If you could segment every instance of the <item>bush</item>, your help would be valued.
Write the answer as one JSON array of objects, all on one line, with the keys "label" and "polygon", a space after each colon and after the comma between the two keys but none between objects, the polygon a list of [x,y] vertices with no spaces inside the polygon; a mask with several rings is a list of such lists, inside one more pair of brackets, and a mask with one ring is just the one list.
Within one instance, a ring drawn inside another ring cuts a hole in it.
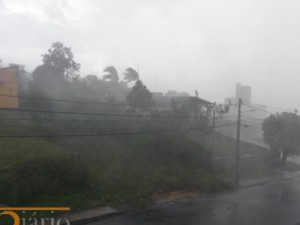
[{"label": "bush", "polygon": [[5,205],[10,203],[11,204],[15,201],[14,196],[14,192],[13,188],[14,186],[10,176],[8,175],[2,175],[0,178],[0,204],[4,204]]},{"label": "bush", "polygon": [[41,197],[46,198],[49,196],[49,200],[53,195],[57,195],[80,189],[86,188],[89,184],[89,178],[86,166],[79,160],[71,157],[63,156],[59,157],[50,157],[46,158],[42,157],[29,160],[21,163],[12,170],[12,179],[14,184],[15,194],[18,203],[26,204],[34,201]]}]

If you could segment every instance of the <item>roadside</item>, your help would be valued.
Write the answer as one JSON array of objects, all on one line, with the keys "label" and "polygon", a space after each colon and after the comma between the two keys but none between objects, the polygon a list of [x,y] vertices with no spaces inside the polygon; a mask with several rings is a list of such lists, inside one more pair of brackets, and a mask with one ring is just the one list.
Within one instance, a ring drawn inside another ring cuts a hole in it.
[{"label": "roadside", "polygon": [[[278,171],[268,165],[265,157],[266,149],[264,146],[254,145],[256,144],[242,141],[243,152],[241,157],[242,163],[241,169],[242,178],[239,189],[243,189],[251,187],[269,184],[300,177],[299,157],[288,159],[287,170],[282,174],[278,173]],[[71,224],[83,224],[97,221],[104,217],[109,217],[131,211],[132,210],[118,210],[108,206],[79,212],[68,216],[70,220]],[[222,164],[217,165],[223,170],[226,169],[229,175],[233,175],[232,171],[234,170],[234,157],[230,157],[234,151],[235,141],[231,138],[218,135],[215,145],[215,152],[221,154]],[[176,202],[182,200],[190,200],[209,195],[204,193],[196,192],[171,191],[171,192],[164,193],[153,196],[152,206],[168,203]],[[197,134],[195,138],[191,137],[191,139],[197,140],[199,136]]]},{"label": "roadside", "polygon": [[[138,209],[130,210],[118,210],[108,206],[106,207],[96,208],[69,215],[66,215],[72,225],[78,225],[90,223],[98,221],[101,219],[118,215],[133,211],[139,211]],[[236,191],[247,188],[258,186],[271,184],[299,178],[300,176],[300,171],[288,172],[290,171],[285,171],[281,177],[280,175],[275,177],[273,176],[262,178],[252,179],[241,181],[240,186]],[[202,196],[206,197],[210,195],[201,193],[193,192],[186,192],[174,191],[167,194],[159,195],[155,196],[156,200],[154,205],[150,207],[154,207],[155,205],[166,204],[171,204],[176,202],[185,200],[186,201],[196,199]]]}]

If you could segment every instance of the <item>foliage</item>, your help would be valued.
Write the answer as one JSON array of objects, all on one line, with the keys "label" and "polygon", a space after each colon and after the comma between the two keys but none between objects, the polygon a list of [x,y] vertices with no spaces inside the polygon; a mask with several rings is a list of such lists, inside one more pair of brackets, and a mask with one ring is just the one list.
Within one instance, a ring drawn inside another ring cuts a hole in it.
[{"label": "foliage", "polygon": [[[73,208],[94,207],[101,205],[140,207],[148,204],[155,193],[162,193],[177,190],[212,192],[222,190],[228,186],[222,184],[212,169],[210,159],[210,152],[186,138],[184,133],[172,134],[111,137],[68,139],[57,141],[56,145],[62,146],[59,154],[53,145],[49,145],[48,141],[36,142],[29,142],[23,148],[22,141],[16,145],[7,142],[4,146],[13,147],[17,149],[10,154],[2,151],[8,155],[1,161],[6,163],[2,169],[0,177],[0,202],[9,205],[25,204],[29,205],[54,204],[69,205]],[[12,154],[18,161],[9,161],[8,159]],[[22,154],[26,149],[27,154]]]},{"label": "foliage", "polygon": [[29,89],[30,94],[36,96],[47,93],[60,82],[62,82],[62,76],[56,73],[53,67],[49,65],[39,65],[39,66],[35,68],[31,75],[33,80],[30,84]]},{"label": "foliage", "polygon": [[153,105],[152,99],[152,95],[148,89],[142,82],[141,80],[138,80],[134,86],[133,86],[131,91],[127,97],[127,99],[129,102],[129,104],[134,111],[137,112],[148,112],[151,110],[151,106]]},{"label": "foliage", "polygon": [[54,42],[48,52],[42,55],[42,65],[37,66],[35,70],[31,73],[32,81],[29,86],[29,95],[36,97],[51,96],[59,90],[58,94],[62,90],[66,88],[66,84],[71,81],[79,77],[80,64],[75,62],[73,58],[73,54],[70,47],[66,47],[60,42]]},{"label": "foliage", "polygon": [[65,194],[71,191],[79,189],[85,189],[88,185],[89,182],[88,177],[87,170],[83,163],[78,160],[71,157],[66,156],[64,157],[53,157],[37,158],[22,162],[15,167],[12,173],[12,178],[15,190],[16,197],[20,203],[27,204],[36,200],[44,196],[50,196],[60,194]]},{"label": "foliage", "polygon": [[[14,135],[18,132],[38,136],[65,135],[69,138],[9,139],[2,139],[0,153],[0,202],[9,205],[23,204],[30,205],[69,205],[73,208],[87,208],[102,205],[145,206],[156,192],[166,192],[174,190],[192,190],[208,192],[212,189],[222,189],[224,186],[218,184],[216,176],[208,177],[215,174],[211,167],[211,159],[210,152],[187,138],[185,132],[179,132],[173,135],[163,134],[144,134],[150,130],[182,130],[196,124],[193,120],[168,118],[168,116],[185,115],[198,110],[192,101],[176,112],[168,111],[164,112],[158,111],[154,112],[151,93],[139,78],[138,73],[130,67],[125,71],[125,78],[127,82],[137,80],[131,91],[124,81],[119,82],[119,77],[116,68],[112,66],[106,67],[103,80],[94,75],[90,75],[85,78],[71,79],[78,77],[80,65],[75,62],[70,48],[66,48],[62,43],[56,41],[43,57],[43,63],[34,70],[28,92],[23,94],[34,98],[21,100],[21,107],[32,109],[39,109],[55,111],[80,112],[73,115],[57,113],[23,113],[24,117],[19,120],[20,113],[1,112],[2,118],[7,119],[7,126],[5,130],[5,135]],[[127,113],[128,108],[123,105],[127,99],[132,110],[137,113],[150,113],[154,115],[164,115],[167,119],[159,120],[155,118],[118,118],[108,115]],[[106,132],[127,133],[132,131],[142,133],[137,135],[100,136]],[[87,137],[72,138],[71,135],[82,135]],[[38,98],[49,98],[55,100],[51,101]],[[58,101],[54,99],[65,99],[66,101]],[[99,114],[92,116],[87,113]],[[117,108],[114,103],[120,104]],[[73,98],[77,102],[71,102]],[[99,137],[92,136],[100,134]]]},{"label": "foliage", "polygon": [[124,73],[125,77],[124,75],[124,81],[125,79],[127,83],[138,80],[139,79],[139,75],[138,72],[133,69],[134,68],[129,67],[129,69],[128,67]]},{"label": "foliage", "polygon": [[[100,199],[108,204],[138,207],[144,206],[150,200],[154,193],[163,193],[176,190],[204,191],[207,192],[214,191],[209,187],[212,187],[212,183],[217,182],[218,178],[214,177],[214,173],[210,163],[210,152],[206,150],[199,145],[187,139],[184,134],[159,134],[157,135],[142,135],[134,137],[104,138],[94,142],[89,151],[83,150],[87,161],[92,168],[93,180],[99,180],[99,185],[98,194]],[[222,190],[225,186],[220,185],[219,187],[214,187],[214,189]],[[213,176],[209,182],[207,182],[207,176]]]},{"label": "foliage", "polygon": [[[12,174],[15,167],[24,163],[24,162],[33,160],[37,158],[60,157],[64,154],[68,154],[67,150],[63,150],[63,149],[57,146],[42,140],[30,139],[1,139],[0,142],[1,147],[0,152],[1,157],[0,158],[0,203],[9,205],[17,203],[17,199],[14,181],[12,178]],[[9,130],[7,127],[6,131],[9,135]],[[26,154],[23,153],[26,152]]]},{"label": "foliage", "polygon": [[271,152],[273,157],[275,161],[280,162],[284,164],[286,159],[289,155],[294,155],[299,153],[300,141],[300,117],[293,113],[282,112],[284,113],[273,115],[271,115],[263,121],[263,134],[265,142],[270,146]]},{"label": "foliage", "polygon": [[80,64],[75,62],[73,58],[74,58],[73,54],[70,47],[65,47],[63,43],[59,42],[54,42],[48,52],[41,56],[44,58],[42,60],[44,65],[52,67],[56,75],[67,79],[71,78],[75,78],[78,77],[78,73],[80,69]]},{"label": "foliage", "polygon": [[116,83],[120,80],[119,79],[118,73],[115,67],[114,66],[110,66],[106,67],[103,71],[108,73],[103,76],[103,80],[108,80],[106,79],[110,80],[110,82]]}]

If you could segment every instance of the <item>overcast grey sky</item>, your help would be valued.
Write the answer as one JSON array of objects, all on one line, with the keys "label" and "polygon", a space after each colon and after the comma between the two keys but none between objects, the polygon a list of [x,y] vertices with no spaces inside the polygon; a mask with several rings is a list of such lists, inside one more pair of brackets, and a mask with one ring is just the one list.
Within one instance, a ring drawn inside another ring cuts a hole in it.
[{"label": "overcast grey sky", "polygon": [[31,72],[41,61],[41,56],[54,41],[61,41],[72,48],[76,61],[82,64],[81,75],[94,74],[101,76],[104,67],[114,65],[122,73],[128,66],[136,68],[140,65],[141,78],[152,91],[165,91],[173,89],[194,93],[194,89],[198,90],[200,97],[213,101],[223,102],[224,97],[234,96],[235,83],[239,81],[253,87],[253,102],[291,108],[300,107],[300,12],[300,1],[295,0],[147,0],[9,0],[0,0],[0,57],[4,63],[12,62],[22,64]]}]

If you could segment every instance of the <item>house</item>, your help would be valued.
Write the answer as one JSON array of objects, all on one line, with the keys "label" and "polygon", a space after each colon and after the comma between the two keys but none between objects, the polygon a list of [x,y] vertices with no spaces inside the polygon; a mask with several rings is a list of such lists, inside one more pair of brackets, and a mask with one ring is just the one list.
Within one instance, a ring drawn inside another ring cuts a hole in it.
[{"label": "house", "polygon": [[206,117],[210,116],[211,109],[213,105],[213,103],[195,96],[167,96],[162,93],[158,92],[153,92],[152,95],[153,102],[155,106],[158,111],[168,111],[174,109],[174,107],[179,108],[186,107],[190,109],[191,109],[191,116],[195,116],[193,117],[198,118],[201,116],[206,116]]}]

